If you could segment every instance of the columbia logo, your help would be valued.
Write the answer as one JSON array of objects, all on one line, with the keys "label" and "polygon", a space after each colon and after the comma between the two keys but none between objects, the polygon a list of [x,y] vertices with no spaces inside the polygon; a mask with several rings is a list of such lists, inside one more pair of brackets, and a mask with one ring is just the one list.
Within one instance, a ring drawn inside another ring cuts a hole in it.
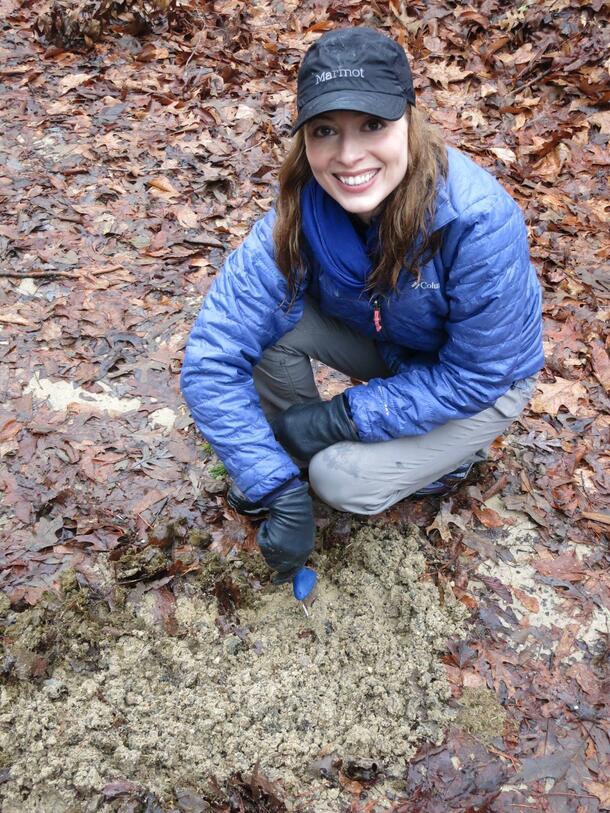
[{"label": "columbia logo", "polygon": [[432,289],[436,290],[440,288],[440,283],[436,282],[429,282],[422,280],[418,280],[412,282],[412,288],[421,289]]}]

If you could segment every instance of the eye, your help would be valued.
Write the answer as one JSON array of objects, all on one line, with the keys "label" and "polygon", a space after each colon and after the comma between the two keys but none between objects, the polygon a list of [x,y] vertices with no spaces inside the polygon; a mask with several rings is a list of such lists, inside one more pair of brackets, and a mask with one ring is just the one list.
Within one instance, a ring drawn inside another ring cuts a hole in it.
[{"label": "eye", "polygon": [[312,129],[312,133],[314,137],[318,138],[322,138],[332,133],[332,128],[327,125],[318,125]]},{"label": "eye", "polygon": [[365,127],[371,131],[376,132],[385,129],[385,124],[383,120],[378,118],[371,118],[366,121]]}]

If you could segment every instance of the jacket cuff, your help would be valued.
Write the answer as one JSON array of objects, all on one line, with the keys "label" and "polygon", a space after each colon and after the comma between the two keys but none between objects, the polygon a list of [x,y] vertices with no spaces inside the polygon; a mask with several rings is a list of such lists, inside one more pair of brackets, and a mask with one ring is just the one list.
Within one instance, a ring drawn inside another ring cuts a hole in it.
[{"label": "jacket cuff", "polygon": [[289,491],[292,490],[302,484],[302,480],[296,475],[263,497],[259,500],[260,504],[268,508],[276,498]]}]

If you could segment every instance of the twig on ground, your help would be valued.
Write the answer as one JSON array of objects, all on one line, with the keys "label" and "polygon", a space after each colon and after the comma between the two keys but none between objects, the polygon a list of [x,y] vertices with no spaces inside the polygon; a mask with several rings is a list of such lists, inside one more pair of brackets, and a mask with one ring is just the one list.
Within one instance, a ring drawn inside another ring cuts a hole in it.
[{"label": "twig on ground", "polygon": [[537,51],[532,58],[526,65],[517,75],[514,81],[516,83],[531,70],[532,70],[549,46],[553,44],[554,38],[552,35],[545,39]]},{"label": "twig on ground", "polygon": [[505,473],[482,495],[482,501],[485,502],[497,494],[502,491],[509,481],[508,477]]},{"label": "twig on ground", "polygon": [[36,278],[63,277],[77,279],[76,275],[70,272],[60,271],[41,271],[24,273],[2,270],[4,271],[0,271],[0,277],[15,278],[19,279]]},{"label": "twig on ground", "polygon": [[582,519],[586,519],[603,524],[610,525],[610,514],[601,513],[595,512],[582,512],[581,517]]},{"label": "twig on ground", "polygon": [[509,760],[513,765],[513,767],[518,768],[520,765],[520,761],[516,758],[490,745],[486,745],[487,749],[489,752],[501,757]]},{"label": "twig on ground", "polygon": [[558,69],[551,67],[542,73],[535,76],[525,84],[514,88],[513,93],[520,93],[527,88],[539,81],[545,78],[550,74],[554,73]]}]

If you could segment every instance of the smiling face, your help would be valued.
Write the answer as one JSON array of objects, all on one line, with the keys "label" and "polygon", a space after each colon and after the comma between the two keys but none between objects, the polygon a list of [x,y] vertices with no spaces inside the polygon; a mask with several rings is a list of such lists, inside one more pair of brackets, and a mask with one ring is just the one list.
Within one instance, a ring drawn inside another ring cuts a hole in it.
[{"label": "smiling face", "polygon": [[378,212],[382,203],[404,178],[408,164],[408,127],[406,114],[398,121],[391,121],[352,111],[331,111],[308,121],[304,126],[305,145],[307,158],[314,177],[323,189],[347,211],[357,215],[366,223]]}]

